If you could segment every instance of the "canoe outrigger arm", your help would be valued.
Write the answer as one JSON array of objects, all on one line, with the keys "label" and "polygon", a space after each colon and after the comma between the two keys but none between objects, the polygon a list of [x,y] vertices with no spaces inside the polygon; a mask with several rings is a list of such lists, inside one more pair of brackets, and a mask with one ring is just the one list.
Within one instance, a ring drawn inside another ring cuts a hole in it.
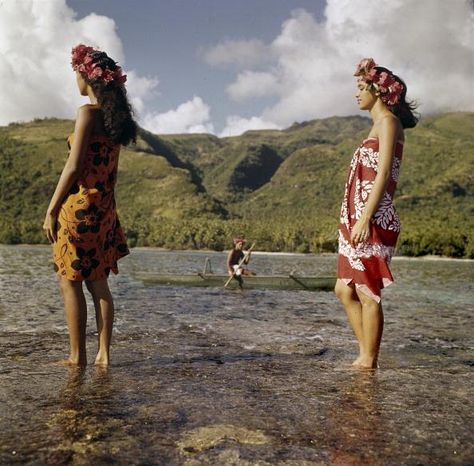
[{"label": "canoe outrigger arm", "polygon": [[202,274],[205,275],[209,273],[210,274],[214,273],[213,272],[212,269],[212,265],[209,257],[206,257],[204,267]]},{"label": "canoe outrigger arm", "polygon": [[300,280],[291,272],[288,276],[302,287],[307,290],[311,289],[310,288]]}]

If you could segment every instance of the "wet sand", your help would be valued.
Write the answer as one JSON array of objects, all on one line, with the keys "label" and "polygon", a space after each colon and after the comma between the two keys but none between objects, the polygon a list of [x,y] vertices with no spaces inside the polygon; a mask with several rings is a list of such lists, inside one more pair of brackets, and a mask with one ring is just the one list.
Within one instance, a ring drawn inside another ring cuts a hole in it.
[{"label": "wet sand", "polygon": [[[474,360],[472,331],[474,266],[472,262],[397,259],[392,266],[398,282],[384,293],[386,324],[379,371],[360,371],[349,368],[357,348],[342,309],[331,292],[225,291],[219,289],[179,288],[144,285],[133,277],[138,270],[186,271],[202,268],[205,256],[210,256],[216,273],[222,266],[224,254],[176,253],[138,249],[121,263],[121,274],[111,279],[117,307],[111,367],[107,370],[89,366],[83,371],[53,364],[67,354],[67,335],[57,286],[49,265],[50,251],[46,247],[0,247],[0,464],[151,465],[466,465],[474,463],[472,383]],[[335,256],[257,256],[252,263],[262,273],[283,273],[295,268],[303,273],[324,274],[334,272]],[[88,358],[93,361],[96,346],[93,311],[88,321]]]}]

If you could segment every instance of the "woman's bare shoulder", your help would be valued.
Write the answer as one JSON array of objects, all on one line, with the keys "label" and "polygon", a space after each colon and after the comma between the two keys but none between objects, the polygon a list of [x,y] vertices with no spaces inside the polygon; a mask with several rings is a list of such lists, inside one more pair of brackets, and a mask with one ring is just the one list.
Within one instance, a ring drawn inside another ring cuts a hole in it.
[{"label": "woman's bare shoulder", "polygon": [[376,133],[376,137],[379,138],[392,134],[399,137],[403,134],[403,129],[400,121],[397,116],[390,113],[390,114],[385,115],[380,119],[378,123],[374,128]]},{"label": "woman's bare shoulder", "polygon": [[76,122],[77,123],[79,122],[88,126],[91,128],[93,134],[104,135],[103,120],[103,114],[101,109],[96,105],[88,104],[84,104],[78,108],[78,112]]},{"label": "woman's bare shoulder", "polygon": [[88,116],[92,117],[96,117],[102,113],[101,109],[96,105],[90,104],[84,104],[78,108],[78,115]]},{"label": "woman's bare shoulder", "polygon": [[89,104],[85,104],[85,105],[80,106],[77,111],[77,119],[80,119],[85,121],[92,122],[96,121],[99,117],[101,110],[94,106]]}]

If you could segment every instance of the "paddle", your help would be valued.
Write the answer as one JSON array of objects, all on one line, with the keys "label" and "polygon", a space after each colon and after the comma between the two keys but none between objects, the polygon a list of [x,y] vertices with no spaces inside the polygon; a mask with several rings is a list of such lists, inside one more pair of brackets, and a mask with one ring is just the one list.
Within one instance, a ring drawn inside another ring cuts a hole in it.
[{"label": "paddle", "polygon": [[238,266],[239,267],[235,268],[232,274],[224,285],[224,287],[225,289],[234,277],[237,271],[245,261],[247,259],[248,255],[252,250],[255,245],[255,243],[253,243],[249,249],[244,253],[244,257],[239,261]]}]

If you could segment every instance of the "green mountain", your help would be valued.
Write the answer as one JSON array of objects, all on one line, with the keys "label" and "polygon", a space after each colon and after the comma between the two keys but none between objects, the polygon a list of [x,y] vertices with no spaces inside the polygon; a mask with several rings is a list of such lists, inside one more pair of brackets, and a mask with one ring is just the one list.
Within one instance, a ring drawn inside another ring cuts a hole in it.
[{"label": "green mountain", "polygon": [[[132,245],[150,245],[177,248],[226,248],[233,235],[242,234],[256,241],[259,249],[293,251],[333,251],[336,247],[338,217],[345,179],[352,153],[371,127],[368,118],[355,117],[335,117],[295,124],[282,131],[271,130],[249,131],[238,137],[220,138],[208,134],[156,135],[142,129],[136,145],[122,150],[117,189],[117,201],[122,222]],[[402,220],[402,233],[399,243],[399,252],[407,255],[440,254],[459,257],[474,257],[474,113],[458,112],[425,117],[414,130],[407,130],[404,157],[396,201]],[[67,155],[65,139],[74,127],[71,121],[48,119],[0,127],[0,243],[45,242],[41,229],[44,214]]]}]

